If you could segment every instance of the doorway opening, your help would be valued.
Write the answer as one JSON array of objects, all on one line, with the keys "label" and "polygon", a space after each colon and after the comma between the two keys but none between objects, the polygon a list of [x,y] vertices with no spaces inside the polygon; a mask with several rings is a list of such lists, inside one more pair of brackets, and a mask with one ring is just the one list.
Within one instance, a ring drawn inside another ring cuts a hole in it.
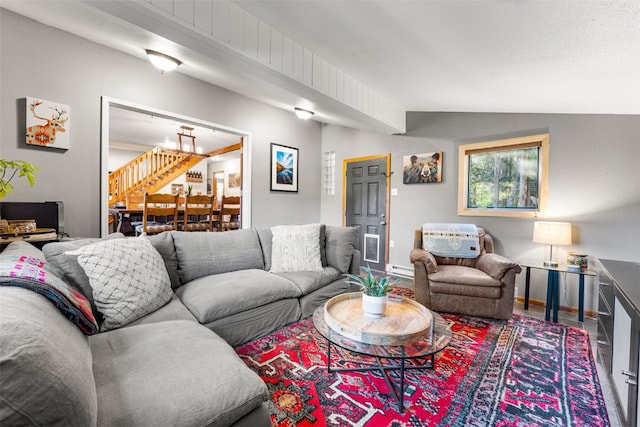
[{"label": "doorway opening", "polygon": [[[202,120],[106,97],[102,97],[101,126],[101,210],[101,235],[105,236],[114,230],[114,208],[108,180],[109,172],[142,153],[155,147],[162,148],[176,149],[181,127],[186,126],[192,128],[197,152],[208,153],[208,158],[193,167],[197,180],[184,178],[186,188],[190,184],[196,192],[211,195],[210,170],[219,168],[214,162],[235,162],[235,166],[226,166],[227,172],[235,173],[234,180],[241,184],[235,189],[242,200],[241,208],[242,228],[249,228],[251,224],[251,137],[249,132]],[[169,184],[158,192],[171,192],[172,186]]]}]

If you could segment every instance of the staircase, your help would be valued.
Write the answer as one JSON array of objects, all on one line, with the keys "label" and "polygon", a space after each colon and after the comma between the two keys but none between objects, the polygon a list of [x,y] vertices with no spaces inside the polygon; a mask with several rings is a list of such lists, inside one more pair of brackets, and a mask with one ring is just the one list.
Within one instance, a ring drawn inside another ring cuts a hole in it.
[{"label": "staircase", "polygon": [[144,193],[155,193],[207,157],[207,155],[165,149],[161,147],[155,147],[109,174],[108,179],[109,205],[120,204],[124,203],[127,208],[132,208],[128,205],[134,201],[138,202],[143,200]]}]

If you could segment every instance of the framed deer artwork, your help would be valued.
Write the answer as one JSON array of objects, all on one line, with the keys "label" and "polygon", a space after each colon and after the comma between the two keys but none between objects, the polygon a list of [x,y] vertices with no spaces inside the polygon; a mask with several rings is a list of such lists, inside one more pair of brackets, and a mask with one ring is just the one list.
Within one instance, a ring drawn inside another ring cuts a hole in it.
[{"label": "framed deer artwork", "polygon": [[70,110],[69,106],[36,98],[26,97],[26,143],[30,145],[36,145],[51,148],[67,150],[70,145],[69,140]]}]

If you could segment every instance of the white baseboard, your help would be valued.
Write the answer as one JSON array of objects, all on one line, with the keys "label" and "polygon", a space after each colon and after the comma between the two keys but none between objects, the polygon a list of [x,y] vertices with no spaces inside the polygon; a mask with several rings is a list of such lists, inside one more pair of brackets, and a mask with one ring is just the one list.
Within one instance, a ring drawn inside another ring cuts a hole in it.
[{"label": "white baseboard", "polygon": [[410,267],[392,264],[388,264],[386,267],[386,273],[390,275],[395,276],[413,279],[414,275],[413,267]]}]

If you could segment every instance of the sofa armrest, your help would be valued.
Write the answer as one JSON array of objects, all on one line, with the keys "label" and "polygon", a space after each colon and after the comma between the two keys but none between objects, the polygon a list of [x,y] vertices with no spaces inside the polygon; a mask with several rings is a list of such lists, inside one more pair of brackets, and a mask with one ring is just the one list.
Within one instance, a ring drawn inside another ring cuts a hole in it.
[{"label": "sofa armrest", "polygon": [[428,274],[435,273],[438,269],[438,265],[436,260],[433,255],[429,252],[422,249],[412,249],[410,253],[410,260],[412,264],[416,262],[421,262],[425,265]]},{"label": "sofa armrest", "polygon": [[496,279],[501,280],[510,269],[514,269],[516,274],[520,273],[521,269],[520,265],[505,257],[495,253],[486,253],[479,256],[475,267]]}]

